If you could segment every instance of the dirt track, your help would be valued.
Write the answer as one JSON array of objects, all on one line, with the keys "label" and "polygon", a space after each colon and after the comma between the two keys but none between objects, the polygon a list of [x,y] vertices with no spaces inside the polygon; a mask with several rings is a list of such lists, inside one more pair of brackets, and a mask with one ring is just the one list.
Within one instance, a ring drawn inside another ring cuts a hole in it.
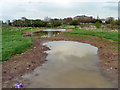
[{"label": "dirt track", "polygon": [[86,43],[90,44],[99,48],[98,53],[99,57],[101,61],[99,64],[99,65],[101,68],[102,74],[106,76],[107,77],[109,77],[110,81],[114,83],[116,88],[117,86],[117,82],[116,82],[118,79],[118,52],[117,50],[113,50],[111,44],[117,42],[115,42],[111,40],[110,41],[106,43],[102,42],[99,41],[103,39],[104,38],[101,38],[90,36],[90,38],[73,38],[65,36],[60,35],[56,37],[47,38],[43,39],[35,39],[34,41],[34,45],[30,48],[32,49],[27,50],[26,52],[21,54],[17,56],[13,56],[10,60],[3,62],[3,66],[2,79],[3,80],[2,83],[3,84],[2,87],[5,88],[10,88],[14,86],[17,82],[18,81],[22,81],[24,85],[25,84],[24,81],[21,76],[28,72],[29,72],[33,71],[36,67],[40,66],[47,60],[45,59],[46,57],[48,55],[43,52],[49,49],[48,48],[41,45],[43,42],[50,41],[57,41],[62,40],[71,41],[75,41],[79,42]]}]

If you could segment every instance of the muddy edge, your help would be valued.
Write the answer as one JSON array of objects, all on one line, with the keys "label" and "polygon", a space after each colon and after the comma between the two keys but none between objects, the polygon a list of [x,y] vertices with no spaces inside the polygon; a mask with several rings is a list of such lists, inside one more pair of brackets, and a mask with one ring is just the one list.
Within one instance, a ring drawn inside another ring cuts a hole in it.
[{"label": "muddy edge", "polygon": [[[85,43],[87,43],[99,48],[98,51],[98,55],[101,61],[98,65],[101,67],[102,74],[109,78],[110,82],[114,82],[114,81],[118,80],[118,51],[111,48],[109,44],[113,43],[118,43],[110,40],[109,43],[100,42],[99,40],[101,40],[104,38],[101,38],[90,36],[90,39],[78,38],[73,38],[61,35],[60,35],[56,37],[55,37],[40,39],[34,39],[34,45],[30,48],[32,49],[27,50],[27,51],[16,56],[13,56],[10,60],[2,62],[2,88],[10,88],[14,87],[14,85],[18,82],[16,81],[20,81],[24,83],[25,81],[27,81],[22,79],[22,75],[24,75],[26,73],[33,71],[36,67],[41,66],[46,60],[47,62],[46,58],[47,54],[43,52],[50,49],[42,45],[42,43],[49,41],[57,41],[62,40],[71,41],[75,41]],[[116,82],[115,87],[117,87],[117,83]]]}]

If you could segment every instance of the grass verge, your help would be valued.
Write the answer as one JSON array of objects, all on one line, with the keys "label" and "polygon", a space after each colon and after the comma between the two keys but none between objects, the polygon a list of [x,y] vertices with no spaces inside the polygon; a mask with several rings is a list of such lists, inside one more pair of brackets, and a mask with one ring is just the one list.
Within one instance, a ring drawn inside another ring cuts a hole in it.
[{"label": "grass verge", "polygon": [[21,30],[28,29],[30,28],[19,28],[15,27],[3,26],[2,29],[2,61],[7,60],[12,56],[17,54],[22,53],[27,49],[33,44],[33,41],[31,37],[24,37],[22,34]]}]

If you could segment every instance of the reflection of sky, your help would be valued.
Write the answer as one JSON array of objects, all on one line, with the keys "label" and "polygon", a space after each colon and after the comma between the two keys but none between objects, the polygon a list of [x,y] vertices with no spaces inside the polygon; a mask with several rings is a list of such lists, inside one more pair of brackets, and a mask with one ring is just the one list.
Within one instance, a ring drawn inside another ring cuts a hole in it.
[{"label": "reflection of sky", "polygon": [[25,88],[42,88],[40,87],[47,88],[87,88],[112,88],[113,86],[101,73],[97,64],[97,63],[101,62],[100,61],[97,55],[97,51],[98,49],[96,47],[92,46],[89,44],[82,43],[71,41],[55,41],[51,42],[47,42],[42,44],[50,48],[50,50],[44,52],[48,53],[47,59],[48,61],[41,66],[37,68],[31,73],[27,73],[21,77],[28,80],[28,83],[31,83]]},{"label": "reflection of sky", "polygon": [[72,17],[78,15],[85,15],[83,14],[90,16],[88,15],[93,15],[91,16],[95,17],[99,16],[101,18],[105,18],[109,16],[114,16],[112,17],[117,18],[118,16],[118,3],[116,2],[87,2],[89,1],[85,2],[77,2],[79,1],[73,2],[69,2],[69,0],[66,1],[68,2],[64,2],[64,0],[62,0],[62,2],[58,1],[60,2],[49,2],[53,0],[48,0],[45,2],[44,2],[37,0],[37,2],[31,2],[34,0],[32,0],[29,2],[28,0],[25,2],[9,2],[11,1],[7,2],[3,1],[2,3],[2,7],[0,7],[0,10],[2,10],[2,19],[4,20],[9,19],[13,19],[17,18],[16,19],[21,17],[24,16],[28,18],[40,18],[42,19],[47,16],[54,18],[55,17],[62,18],[72,16]]}]

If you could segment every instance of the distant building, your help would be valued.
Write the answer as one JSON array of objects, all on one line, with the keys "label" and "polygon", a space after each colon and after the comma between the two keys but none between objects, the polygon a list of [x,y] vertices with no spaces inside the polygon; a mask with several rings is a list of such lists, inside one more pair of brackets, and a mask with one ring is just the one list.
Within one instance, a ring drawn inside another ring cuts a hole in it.
[{"label": "distant building", "polygon": [[106,20],[105,19],[101,19],[102,23],[105,24],[106,22]]},{"label": "distant building", "polygon": [[77,16],[72,19],[77,20],[81,17]]},{"label": "distant building", "polygon": [[87,18],[92,19],[92,16],[89,17],[85,15],[80,15],[82,16],[77,16],[72,19],[77,20],[79,20],[80,18],[84,18],[82,19]]},{"label": "distant building", "polygon": [[10,22],[10,20],[6,20],[6,21],[7,26]]},{"label": "distant building", "polygon": [[76,20],[80,22],[81,23],[88,23],[92,22],[93,18],[92,16],[88,17],[90,16],[81,15],[83,16],[77,16],[72,19],[75,20]]}]

